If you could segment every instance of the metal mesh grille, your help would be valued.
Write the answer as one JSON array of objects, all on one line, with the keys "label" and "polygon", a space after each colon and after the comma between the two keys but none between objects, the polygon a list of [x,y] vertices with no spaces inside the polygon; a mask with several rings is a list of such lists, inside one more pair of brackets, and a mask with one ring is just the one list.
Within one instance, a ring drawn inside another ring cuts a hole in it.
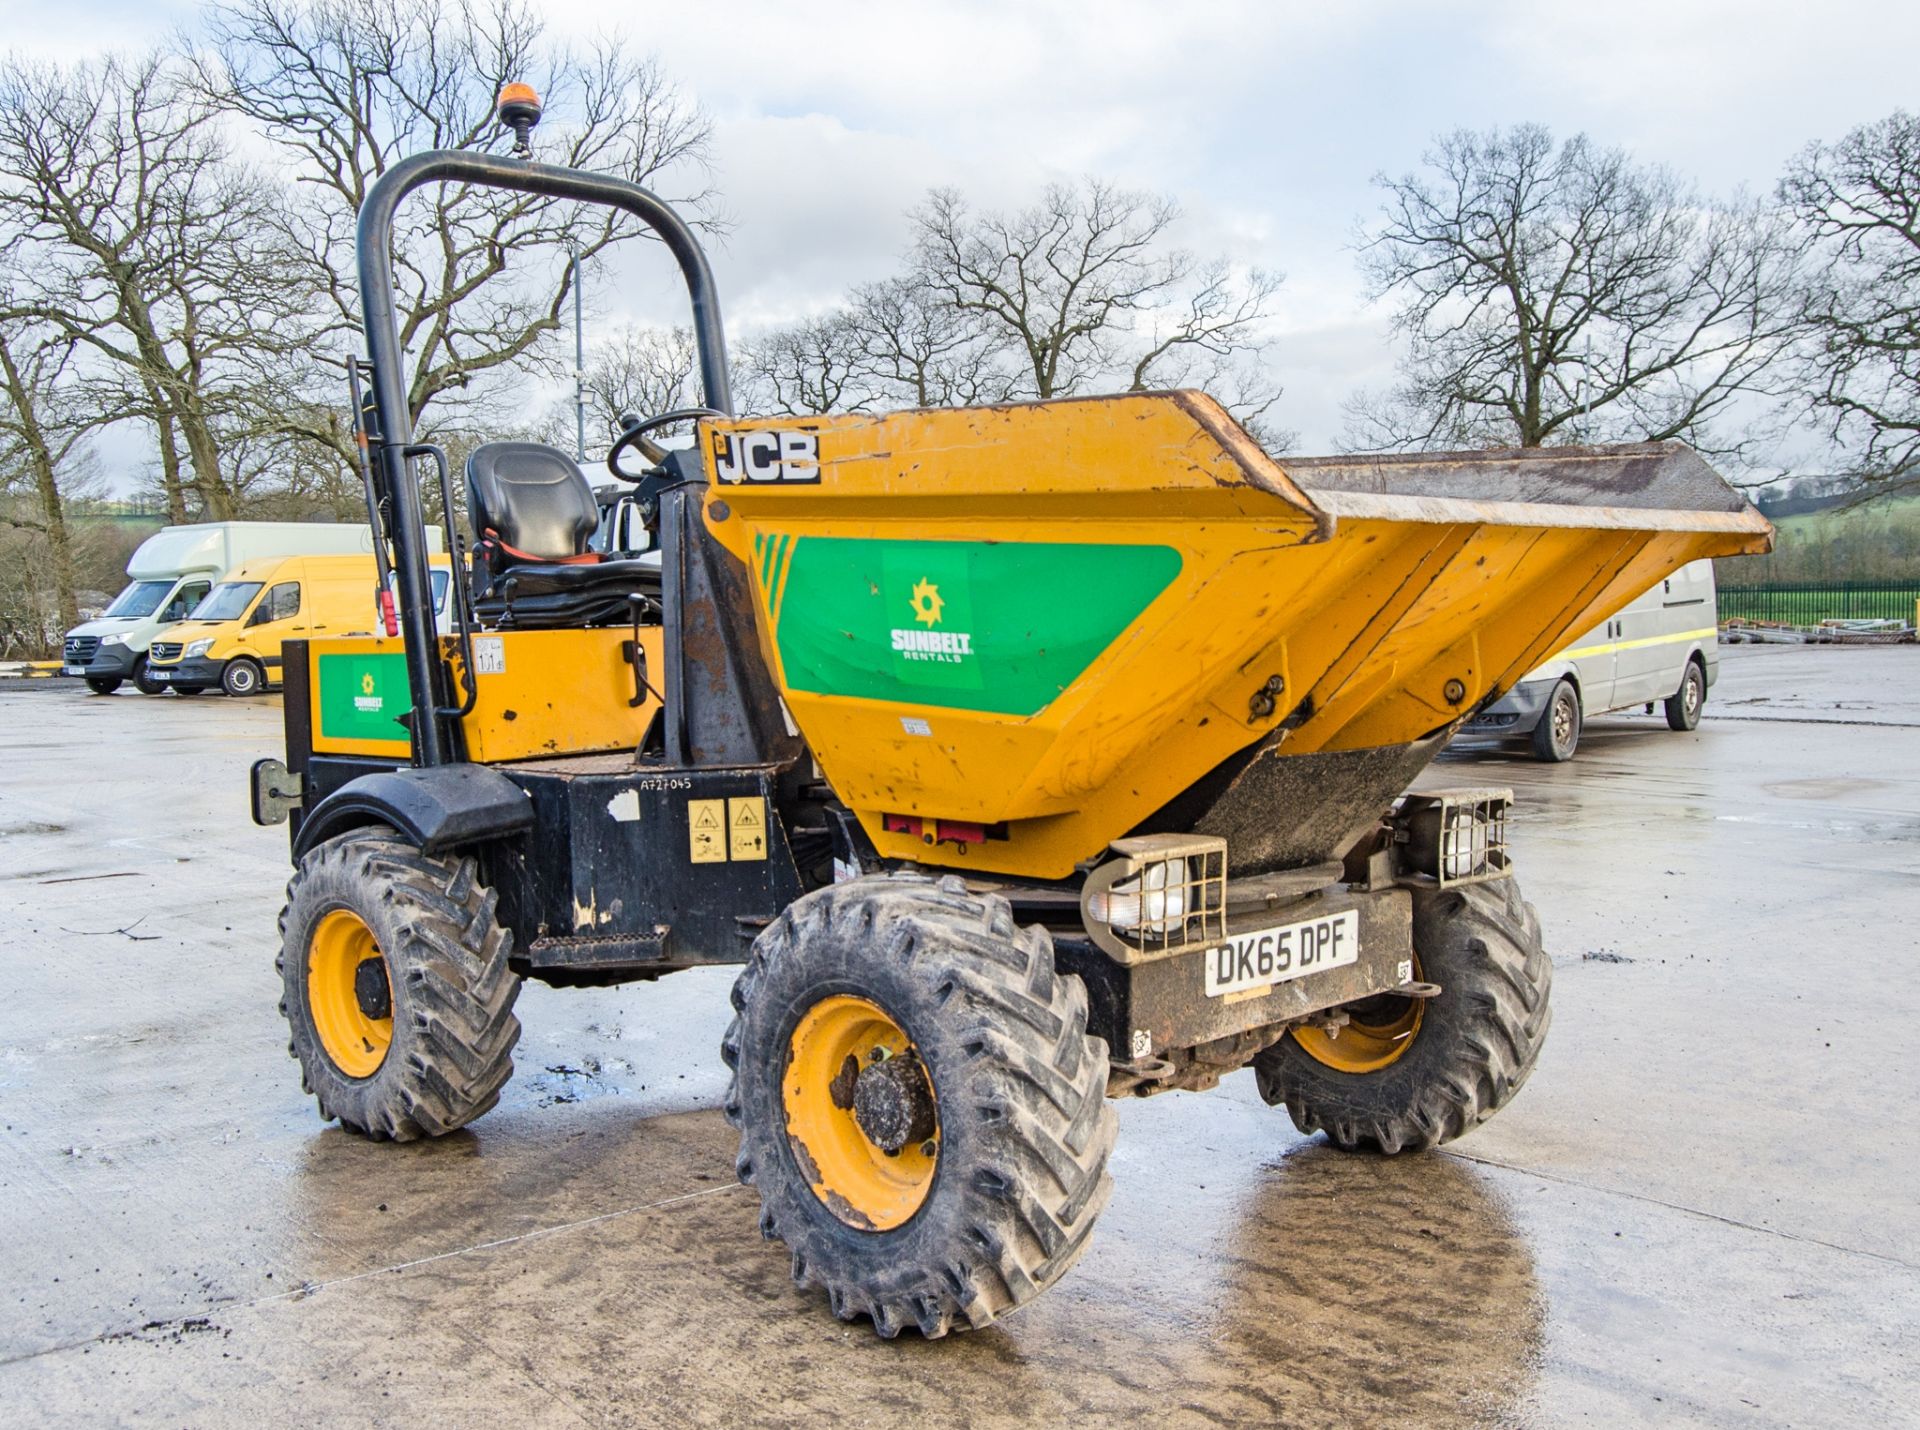
[{"label": "metal mesh grille", "polygon": [[1502,794],[1459,803],[1443,803],[1437,878],[1442,886],[1494,878],[1508,871],[1509,861],[1506,840],[1506,817],[1510,800]]},{"label": "metal mesh grille", "polygon": [[1102,945],[1128,962],[1165,956],[1218,943],[1224,935],[1226,867],[1226,843],[1216,838],[1188,836],[1144,836],[1115,842],[1112,848],[1121,858],[1097,870],[1083,903],[1087,924]]}]

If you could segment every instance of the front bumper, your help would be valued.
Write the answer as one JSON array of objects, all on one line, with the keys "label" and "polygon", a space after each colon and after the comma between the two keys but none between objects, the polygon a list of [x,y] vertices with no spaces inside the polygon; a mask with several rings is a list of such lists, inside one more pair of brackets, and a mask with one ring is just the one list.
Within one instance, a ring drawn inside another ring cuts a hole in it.
[{"label": "front bumper", "polygon": [[208,688],[219,685],[226,662],[202,657],[181,660],[167,665],[149,664],[147,671],[148,679],[174,687]]},{"label": "front bumper", "polygon": [[1544,681],[1518,685],[1500,700],[1484,709],[1459,730],[1464,737],[1512,737],[1530,734],[1540,721],[1549,703],[1555,682]]},{"label": "front bumper", "polygon": [[135,663],[142,653],[124,645],[102,645],[98,647],[89,661],[82,667],[64,659],[59,673],[64,677],[94,679],[128,679],[132,676]]}]

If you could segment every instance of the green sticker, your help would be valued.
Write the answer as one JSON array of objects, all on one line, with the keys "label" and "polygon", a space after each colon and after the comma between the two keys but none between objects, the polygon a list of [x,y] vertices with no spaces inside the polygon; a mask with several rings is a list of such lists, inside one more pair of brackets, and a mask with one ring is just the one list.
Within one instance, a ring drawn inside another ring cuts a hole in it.
[{"label": "green sticker", "polygon": [[322,738],[379,741],[410,741],[410,733],[399,721],[412,707],[405,655],[397,653],[323,654],[318,659],[320,734]]},{"label": "green sticker", "polygon": [[1042,710],[1083,673],[1177,576],[1182,558],[1171,547],[1089,544],[875,540],[809,537],[793,541],[785,584],[779,595],[776,640],[788,685],[794,690],[1026,716]]}]

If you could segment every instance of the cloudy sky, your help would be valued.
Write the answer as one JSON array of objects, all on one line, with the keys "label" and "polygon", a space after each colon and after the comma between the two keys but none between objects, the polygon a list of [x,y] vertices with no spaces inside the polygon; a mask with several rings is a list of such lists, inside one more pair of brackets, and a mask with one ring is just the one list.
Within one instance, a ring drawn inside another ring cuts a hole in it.
[{"label": "cloudy sky", "polygon": [[[715,260],[733,329],[826,308],[847,285],[889,272],[905,239],[904,213],[932,185],[957,185],[983,206],[1020,204],[1048,180],[1090,172],[1178,197],[1185,244],[1285,272],[1271,359],[1287,390],[1275,418],[1301,432],[1303,450],[1326,450],[1339,434],[1344,396],[1390,378],[1394,356],[1382,313],[1365,304],[1353,257],[1355,229],[1378,205],[1370,177],[1413,169],[1434,133],[1536,120],[1563,134],[1582,130],[1691,177],[1710,192],[1765,192],[1798,149],[1916,102],[1912,59],[1920,50],[1920,8],[1870,0],[1618,0],[1588,7],[1486,0],[1473,3],[1085,0],[837,0],[654,6],[635,0],[538,0],[559,35],[620,31],[659,59],[715,121],[717,179],[735,227]],[[159,40],[176,27],[192,28],[198,6],[176,0],[70,0],[57,6],[10,2],[5,44],[18,53],[67,60]],[[589,324],[669,313],[665,282],[599,286]]]}]

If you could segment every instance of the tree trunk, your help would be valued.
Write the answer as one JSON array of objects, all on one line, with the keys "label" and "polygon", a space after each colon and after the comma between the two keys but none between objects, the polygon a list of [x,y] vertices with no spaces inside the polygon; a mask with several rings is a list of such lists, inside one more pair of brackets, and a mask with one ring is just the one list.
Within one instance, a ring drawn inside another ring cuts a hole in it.
[{"label": "tree trunk", "polygon": [[149,383],[149,391],[153,396],[155,407],[155,419],[159,442],[163,489],[169,525],[184,525],[187,520],[179,457],[172,418],[160,407],[158,394]]},{"label": "tree trunk", "polygon": [[0,342],[0,365],[19,424],[18,431],[34,480],[48,542],[59,617],[63,631],[79,623],[72,552],[53,455],[39,418],[35,395],[21,373],[9,348]]}]

